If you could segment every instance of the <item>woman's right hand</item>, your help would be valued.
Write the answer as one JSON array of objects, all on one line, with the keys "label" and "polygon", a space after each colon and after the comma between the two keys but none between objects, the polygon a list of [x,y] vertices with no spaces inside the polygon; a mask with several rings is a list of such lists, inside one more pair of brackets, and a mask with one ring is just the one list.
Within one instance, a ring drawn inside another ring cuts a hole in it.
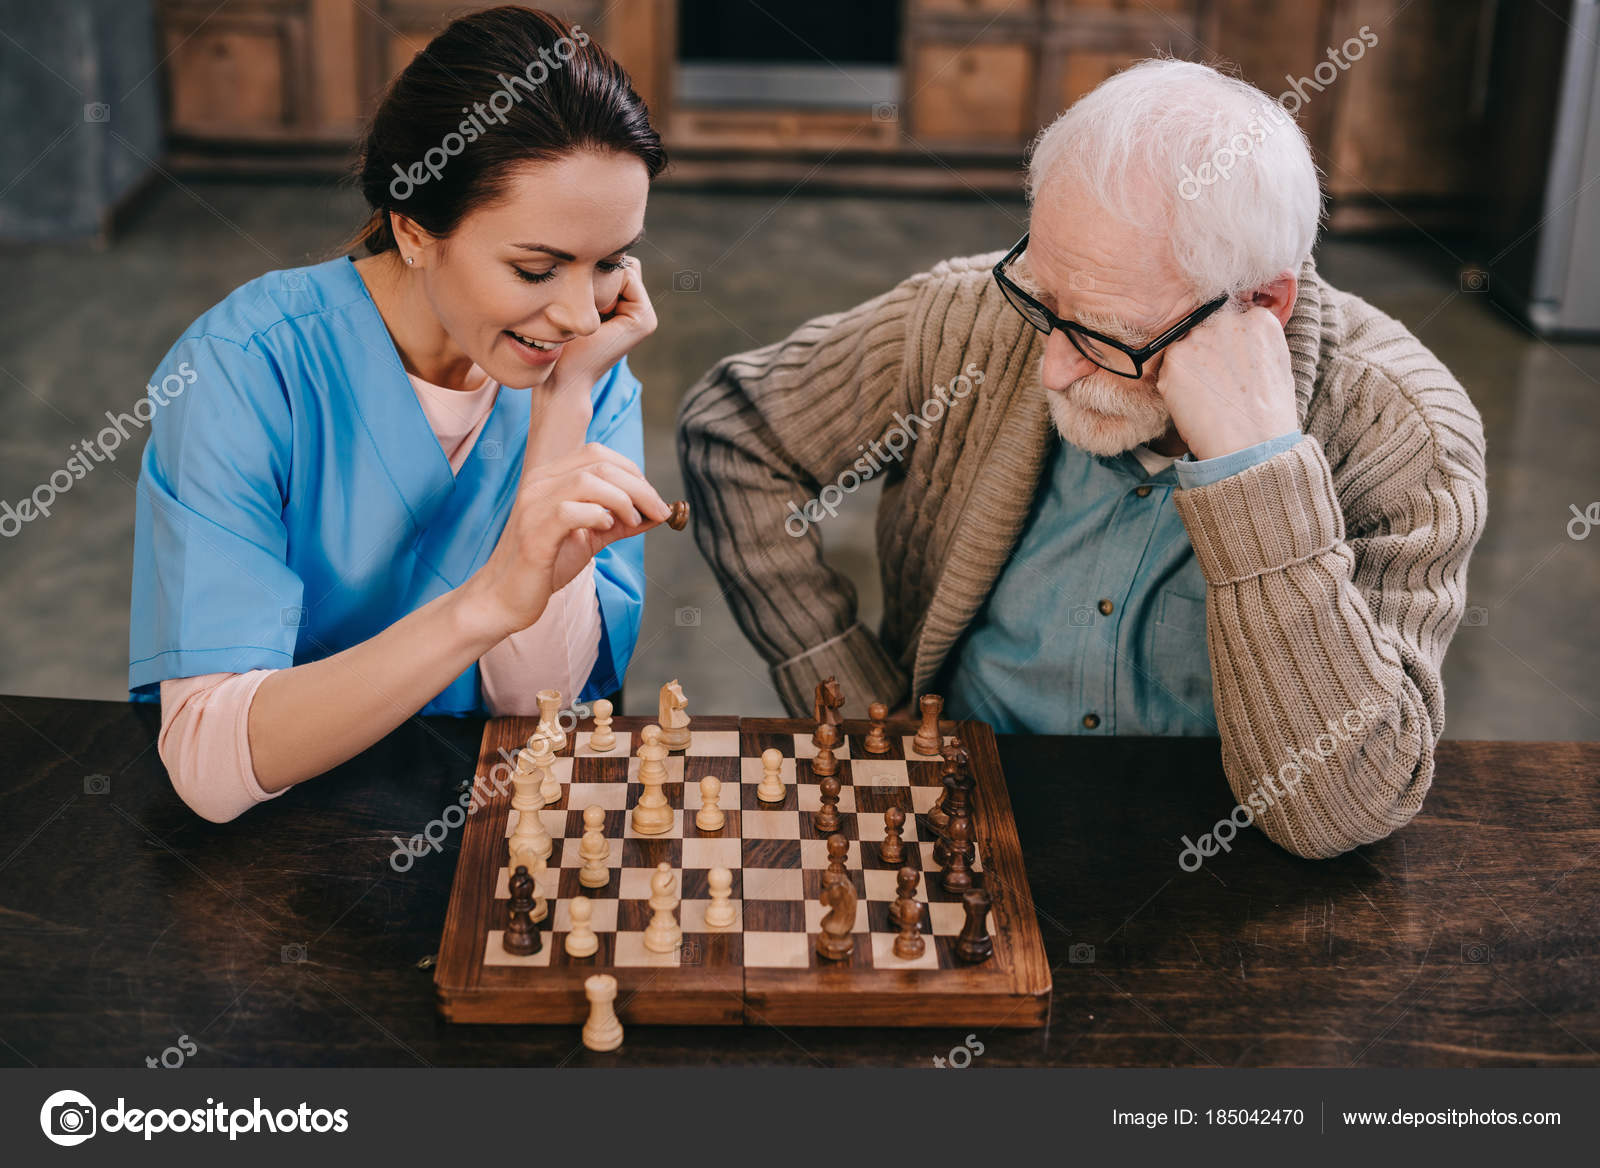
[{"label": "woman's right hand", "polygon": [[599,443],[589,443],[570,455],[525,469],[509,518],[497,544],[484,566],[463,587],[471,621],[483,624],[500,638],[535,624],[553,595],[578,575],[591,558],[610,543],[645,532],[668,518],[669,508],[633,461]]}]

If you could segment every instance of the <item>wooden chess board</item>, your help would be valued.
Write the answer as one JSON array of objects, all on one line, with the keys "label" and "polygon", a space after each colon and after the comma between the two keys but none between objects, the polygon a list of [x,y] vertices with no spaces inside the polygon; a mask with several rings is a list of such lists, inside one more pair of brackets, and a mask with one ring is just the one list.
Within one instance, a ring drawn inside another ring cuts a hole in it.
[{"label": "wooden chess board", "polygon": [[[451,1022],[581,1023],[588,1014],[583,981],[597,971],[618,979],[617,1011],[623,1023],[1034,1027],[1048,1020],[1051,981],[992,730],[982,722],[941,722],[944,735],[958,734],[970,758],[975,885],[990,892],[993,956],[977,966],[956,962],[951,946],[965,919],[960,897],[941,890],[932,854],[935,833],[925,816],[941,795],[941,761],[912,751],[913,722],[890,722],[890,753],[874,756],[861,749],[870,722],[845,720],[837,747],[841,832],[850,842],[847,865],[858,895],[854,953],[842,963],[823,960],[816,953],[827,836],[812,825],[820,804],[809,720],[694,716],[688,750],[671,752],[665,792],[674,810],[674,827],[662,836],[638,836],[627,820],[643,788],[637,781],[639,733],[653,718],[616,717],[614,749],[601,755],[588,748],[592,719],[580,723],[556,757],[562,796],[540,812],[554,844],[539,886],[552,911],[540,925],[542,949],[531,957],[508,954],[500,943],[509,908],[507,839],[517,823],[506,766],[536,729],[536,718],[493,718],[485,728],[476,778],[479,809],[467,818],[435,976],[439,1012]],[[645,950],[650,875],[664,859],[680,877],[682,947],[674,954]],[[924,954],[913,961],[895,957],[889,911],[901,865],[925,872],[915,894],[923,910]],[[605,808],[611,880],[603,888],[585,889],[578,882],[583,809],[593,803]],[[730,868],[738,917],[730,928],[712,931],[705,922],[708,870]],[[599,952],[581,960],[565,954],[571,896],[590,897]],[[701,777],[718,777],[726,824],[716,832],[701,832],[694,823]],[[883,811],[893,804],[906,812],[904,864],[884,864],[876,854],[884,833]],[[784,802],[757,803],[762,753],[772,747],[783,753]]]}]

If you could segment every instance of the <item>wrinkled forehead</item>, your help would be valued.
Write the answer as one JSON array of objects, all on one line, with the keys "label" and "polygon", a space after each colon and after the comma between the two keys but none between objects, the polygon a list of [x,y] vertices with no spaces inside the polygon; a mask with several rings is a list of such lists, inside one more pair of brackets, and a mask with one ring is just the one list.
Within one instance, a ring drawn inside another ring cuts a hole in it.
[{"label": "wrinkled forehead", "polygon": [[1035,203],[1030,220],[1030,243],[1018,266],[1018,279],[1053,312],[1130,343],[1147,340],[1188,298],[1166,234],[1109,211],[1067,186],[1043,194]]}]

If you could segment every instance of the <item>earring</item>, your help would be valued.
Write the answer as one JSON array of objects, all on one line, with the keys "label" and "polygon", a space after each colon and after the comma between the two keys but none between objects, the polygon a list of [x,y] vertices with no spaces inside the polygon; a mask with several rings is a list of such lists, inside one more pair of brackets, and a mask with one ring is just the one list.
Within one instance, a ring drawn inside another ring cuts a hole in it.
[{"label": "earring", "polygon": [[405,259],[407,266],[414,265],[414,257],[408,255]]}]

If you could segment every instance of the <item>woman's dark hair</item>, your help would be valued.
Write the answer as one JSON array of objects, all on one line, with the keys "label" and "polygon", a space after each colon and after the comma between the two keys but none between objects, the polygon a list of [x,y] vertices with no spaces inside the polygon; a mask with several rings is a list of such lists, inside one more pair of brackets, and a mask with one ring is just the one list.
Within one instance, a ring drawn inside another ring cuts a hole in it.
[{"label": "woman's dark hair", "polygon": [[373,255],[396,248],[388,212],[399,211],[436,236],[447,236],[469,212],[500,195],[515,164],[556,160],[582,149],[631,154],[642,160],[652,181],[667,164],[666,154],[646,108],[621,66],[582,29],[544,11],[506,5],[456,19],[423,49],[391,84],[369,126],[357,168],[357,180],[373,214],[345,250],[362,246]]}]

